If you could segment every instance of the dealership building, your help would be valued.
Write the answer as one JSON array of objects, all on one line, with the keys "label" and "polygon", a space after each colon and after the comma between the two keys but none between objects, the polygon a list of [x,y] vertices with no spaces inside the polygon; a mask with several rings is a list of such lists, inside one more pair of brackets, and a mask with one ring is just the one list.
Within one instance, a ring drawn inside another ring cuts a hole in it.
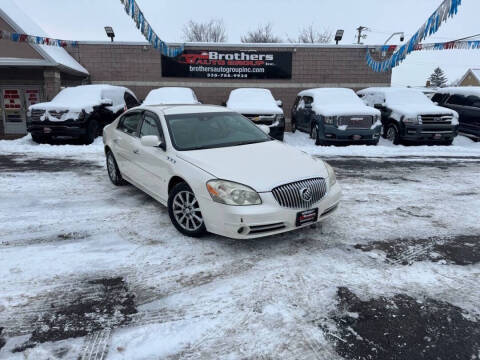
[{"label": "dealership building", "polygon": [[[320,87],[348,87],[356,90],[372,86],[391,86],[391,72],[376,73],[369,68],[365,60],[367,47],[362,45],[257,44],[186,44],[184,53],[176,58],[162,57],[159,52],[146,43],[102,42],[79,42],[78,46],[66,48],[0,40],[0,138],[14,138],[26,134],[26,113],[29,105],[50,100],[64,87],[85,84],[108,84],[124,86],[132,90],[141,101],[151,89],[167,86],[179,86],[193,88],[201,102],[220,105],[226,101],[231,90],[242,87],[269,88],[276,99],[282,100],[287,120],[297,93],[304,89]],[[39,36],[45,36],[41,28],[17,8],[0,5],[0,30]]]}]

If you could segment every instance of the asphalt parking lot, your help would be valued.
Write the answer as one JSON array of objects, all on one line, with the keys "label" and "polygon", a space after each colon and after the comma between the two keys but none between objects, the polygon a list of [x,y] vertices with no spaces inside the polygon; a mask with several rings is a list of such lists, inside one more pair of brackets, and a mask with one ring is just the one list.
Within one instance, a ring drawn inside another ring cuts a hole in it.
[{"label": "asphalt parking lot", "polygon": [[166,209],[131,186],[116,188],[108,181],[100,145],[97,151],[89,151],[77,156],[57,148],[54,155],[14,152],[0,154],[0,355],[0,359],[392,359],[480,359],[480,224],[478,220],[480,158],[472,156],[401,156],[388,158],[344,156],[330,156],[327,160],[336,170],[344,191],[344,198],[337,214],[321,226],[254,241],[235,241],[211,235],[199,240],[181,237],[170,223]]}]

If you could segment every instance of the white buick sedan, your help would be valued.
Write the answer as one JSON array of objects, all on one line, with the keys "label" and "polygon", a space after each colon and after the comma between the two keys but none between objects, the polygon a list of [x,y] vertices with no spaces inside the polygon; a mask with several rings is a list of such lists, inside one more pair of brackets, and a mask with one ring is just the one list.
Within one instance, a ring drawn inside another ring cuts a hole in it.
[{"label": "white buick sedan", "polygon": [[198,237],[208,232],[236,239],[249,239],[286,232],[316,223],[332,215],[337,208],[341,197],[341,190],[332,168],[323,161],[273,139],[248,119],[223,107],[200,105],[180,105],[176,106],[142,106],[128,111],[104,129],[103,137],[109,176],[113,184],[120,185],[126,181],[148,194],[167,207],[173,225],[186,236]]}]

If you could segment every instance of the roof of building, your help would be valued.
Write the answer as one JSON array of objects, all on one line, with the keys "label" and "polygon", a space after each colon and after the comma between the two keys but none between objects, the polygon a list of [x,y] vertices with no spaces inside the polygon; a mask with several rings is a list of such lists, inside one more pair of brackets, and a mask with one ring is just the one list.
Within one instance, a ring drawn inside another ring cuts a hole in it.
[{"label": "roof of building", "polygon": [[480,69],[472,68],[471,68],[467,70],[467,71],[464,75],[458,82],[457,84],[461,84],[466,78],[469,74],[472,74],[480,83]]},{"label": "roof of building", "polygon": [[[45,60],[43,63],[41,60],[31,64],[26,61],[26,59],[8,59],[8,65],[15,65],[58,66],[68,71],[71,71],[87,75],[90,73],[79,63],[64,49],[60,47],[44,45],[30,44],[34,49],[38,51]],[[29,17],[11,0],[2,0],[0,11],[0,17],[4,19],[16,32],[36,36],[48,37],[44,30]]]}]

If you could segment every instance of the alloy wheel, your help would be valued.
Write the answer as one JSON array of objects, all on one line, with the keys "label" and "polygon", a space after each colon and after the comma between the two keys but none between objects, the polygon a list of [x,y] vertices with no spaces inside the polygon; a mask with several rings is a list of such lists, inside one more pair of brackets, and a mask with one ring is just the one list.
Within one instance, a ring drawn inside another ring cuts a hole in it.
[{"label": "alloy wheel", "polygon": [[391,125],[388,129],[387,134],[387,138],[390,142],[391,140],[393,143],[396,137],[396,131],[394,127],[392,126]]},{"label": "alloy wheel", "polygon": [[173,203],[173,212],[175,219],[180,226],[184,229],[188,231],[193,232],[199,230],[203,225],[203,220],[199,205],[197,200],[193,192],[189,191],[181,191],[174,196]]},{"label": "alloy wheel", "polygon": [[117,180],[117,171],[115,161],[111,153],[109,153],[107,159],[107,169],[111,180],[115,183]]}]

